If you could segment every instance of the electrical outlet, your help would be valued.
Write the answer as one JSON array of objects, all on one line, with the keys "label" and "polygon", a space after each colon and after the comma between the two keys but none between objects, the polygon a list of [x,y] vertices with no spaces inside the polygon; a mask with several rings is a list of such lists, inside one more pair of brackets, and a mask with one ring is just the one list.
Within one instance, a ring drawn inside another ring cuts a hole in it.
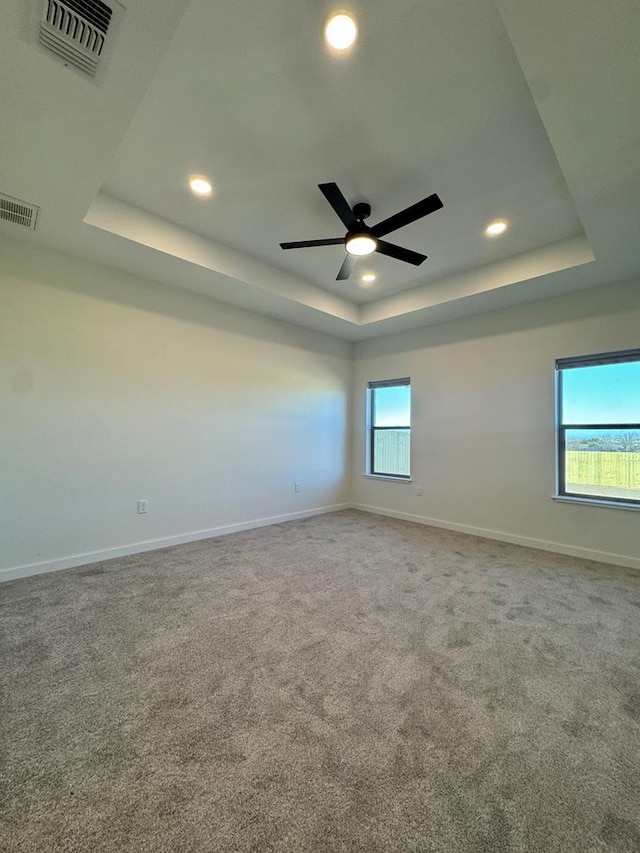
[{"label": "electrical outlet", "polygon": [[301,483],[297,481],[294,484],[294,491],[296,492],[300,492],[301,490]]},{"label": "electrical outlet", "polygon": [[416,491],[416,495],[420,497],[424,495],[424,487],[420,486],[417,486]]},{"label": "electrical outlet", "polygon": [[138,514],[144,514],[148,513],[148,500],[138,500],[137,505],[137,510]]}]

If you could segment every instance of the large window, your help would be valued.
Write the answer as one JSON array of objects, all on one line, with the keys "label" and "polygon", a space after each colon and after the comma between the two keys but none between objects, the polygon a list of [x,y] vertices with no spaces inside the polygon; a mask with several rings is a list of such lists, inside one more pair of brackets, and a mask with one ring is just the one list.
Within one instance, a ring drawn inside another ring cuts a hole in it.
[{"label": "large window", "polygon": [[573,496],[601,501],[640,504],[640,350],[557,360],[558,464],[558,491],[561,496]]},{"label": "large window", "polygon": [[410,479],[410,378],[392,380],[368,382],[368,457],[367,474],[404,479]]}]

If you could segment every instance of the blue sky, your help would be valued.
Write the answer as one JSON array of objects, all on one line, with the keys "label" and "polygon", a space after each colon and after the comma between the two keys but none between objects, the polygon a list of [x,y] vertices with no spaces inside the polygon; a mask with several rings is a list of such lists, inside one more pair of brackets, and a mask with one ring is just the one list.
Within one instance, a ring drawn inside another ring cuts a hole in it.
[{"label": "blue sky", "polygon": [[374,426],[410,426],[410,386],[395,386],[379,388],[375,390],[376,409],[374,415]]},{"label": "blue sky", "polygon": [[563,423],[640,423],[640,361],[617,364],[563,370]]}]

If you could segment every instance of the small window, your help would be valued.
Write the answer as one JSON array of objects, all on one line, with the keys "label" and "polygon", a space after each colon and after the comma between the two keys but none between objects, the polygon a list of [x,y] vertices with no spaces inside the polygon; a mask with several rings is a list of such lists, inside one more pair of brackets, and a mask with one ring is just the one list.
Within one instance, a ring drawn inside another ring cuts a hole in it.
[{"label": "small window", "polygon": [[573,496],[601,501],[640,504],[640,350],[557,360],[557,371],[558,453],[558,491],[560,496]]},{"label": "small window", "polygon": [[401,379],[368,382],[368,457],[367,474],[404,479],[410,479],[410,381],[408,377]]}]

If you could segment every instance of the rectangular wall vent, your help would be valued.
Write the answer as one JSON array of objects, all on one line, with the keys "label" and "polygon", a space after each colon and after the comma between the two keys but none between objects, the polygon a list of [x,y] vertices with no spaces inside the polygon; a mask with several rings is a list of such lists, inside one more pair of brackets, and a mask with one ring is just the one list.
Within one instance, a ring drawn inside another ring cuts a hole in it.
[{"label": "rectangular wall vent", "polygon": [[44,0],[42,18],[40,22],[39,40],[42,45],[60,57],[64,62],[77,68],[89,75],[94,76],[103,53],[114,10],[99,0]]},{"label": "rectangular wall vent", "polygon": [[30,229],[35,231],[38,215],[40,208],[36,206],[14,198],[0,194],[0,220],[8,221],[13,223]]}]

